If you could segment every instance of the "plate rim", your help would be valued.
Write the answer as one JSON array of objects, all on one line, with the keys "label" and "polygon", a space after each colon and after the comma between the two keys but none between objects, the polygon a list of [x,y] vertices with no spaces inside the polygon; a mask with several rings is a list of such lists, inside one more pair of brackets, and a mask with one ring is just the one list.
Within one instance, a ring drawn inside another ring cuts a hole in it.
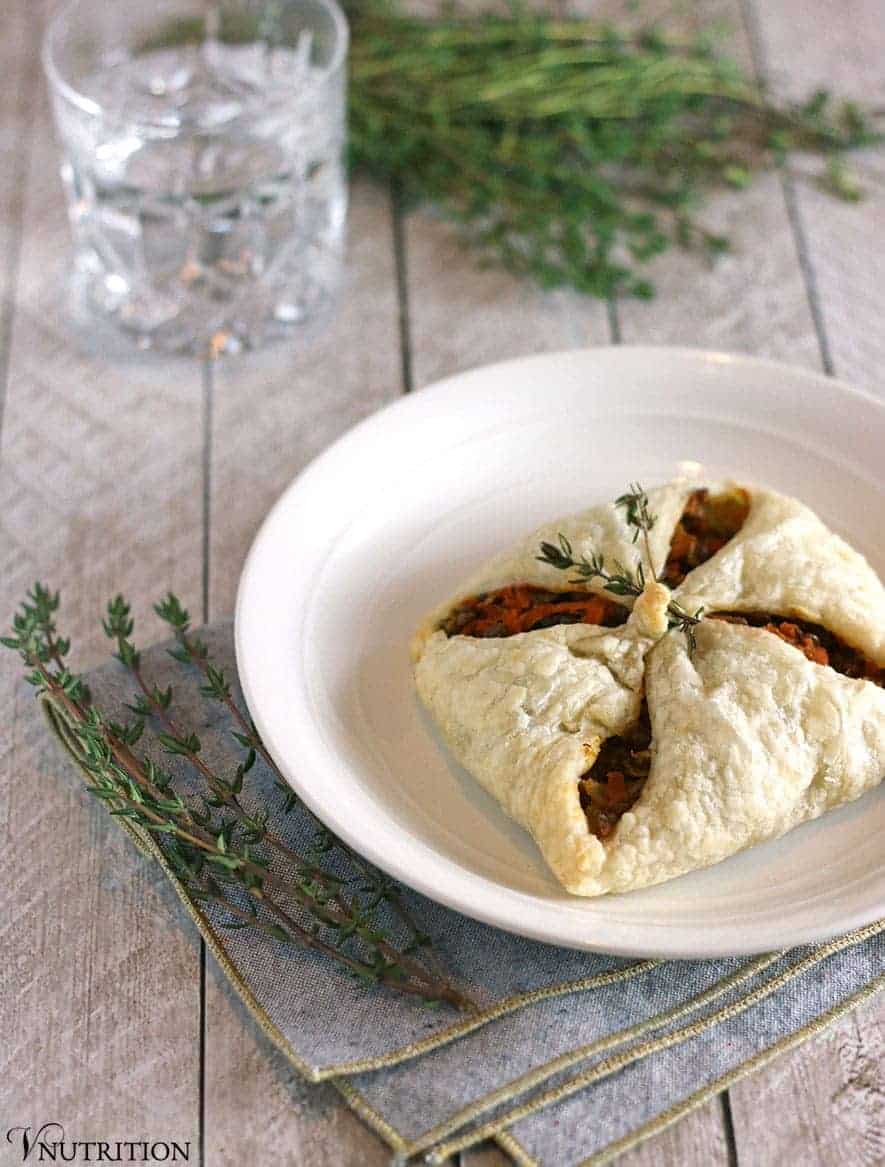
[{"label": "plate rim", "polygon": [[[237,671],[248,708],[263,741],[287,782],[315,816],[367,859],[400,882],[448,908],[482,923],[553,946],[638,958],[699,959],[758,954],[778,948],[823,941],[874,921],[885,911],[885,904],[854,912],[835,921],[796,929],[784,924],[776,938],[729,943],[673,943],[625,941],[568,938],[552,935],[549,928],[504,917],[479,897],[469,900],[403,867],[342,820],[328,822],[327,808],[313,800],[310,784],[299,780],[304,765],[290,766],[274,742],[274,733],[263,715],[244,631],[257,564],[280,515],[290,503],[290,498],[352,442],[360,442],[372,428],[385,426],[390,415],[421,409],[424,401],[475,376],[499,376],[510,368],[573,359],[626,362],[662,355],[697,366],[726,365],[767,373],[797,375],[822,390],[847,395],[885,416],[885,402],[872,393],[826,373],[766,357],[688,346],[612,344],[569,348],[522,355],[464,369],[424,386],[417,392],[399,396],[350,427],[299,470],[281,491],[259,525],[241,569],[235,603],[234,636]],[[466,881],[521,899],[532,900],[534,896],[477,873],[462,873],[457,882]],[[434,859],[452,867],[454,860],[440,853]]]}]

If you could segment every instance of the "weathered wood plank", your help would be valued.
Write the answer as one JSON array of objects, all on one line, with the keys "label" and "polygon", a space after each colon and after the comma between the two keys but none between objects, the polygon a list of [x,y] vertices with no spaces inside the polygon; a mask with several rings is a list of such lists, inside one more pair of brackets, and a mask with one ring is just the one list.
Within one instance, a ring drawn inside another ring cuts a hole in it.
[{"label": "weathered wood plank", "polygon": [[[209,596],[211,619],[231,615],[240,568],[259,523],[282,488],[316,454],[343,431],[401,393],[398,313],[390,200],[381,189],[359,184],[353,193],[348,286],[338,316],[326,335],[305,354],[289,346],[248,357],[222,361],[217,367],[213,407]],[[271,1146],[285,1148],[286,1161],[305,1167],[374,1167],[389,1161],[389,1150],[348,1109],[333,1087],[305,1087],[213,974],[207,978],[206,1069],[205,1098],[207,1162],[216,1167],[262,1161]]]},{"label": "weathered wood plank", "polygon": [[[197,1140],[198,959],[195,933],[175,917],[174,896],[101,809],[91,804],[74,774],[63,769],[15,659],[5,651],[0,662],[0,701],[13,720],[0,748],[0,877],[5,905],[0,922],[5,958],[0,966],[0,1069],[4,1117],[21,1124],[61,1121],[72,1138]],[[0,608],[4,625],[27,586],[39,575],[63,590],[63,624],[75,639],[77,664],[94,662],[107,654],[98,622],[104,597],[120,588],[130,594],[140,617],[163,589],[173,585],[188,599],[199,585],[200,407],[198,381],[191,369],[116,365],[75,352],[61,322],[61,266],[69,245],[44,92],[34,67],[35,29],[26,27],[20,71],[28,90],[19,115],[35,128],[24,136],[28,159],[22,247],[9,361],[0,510]],[[38,19],[38,6],[20,5],[30,23]],[[156,623],[141,630],[153,637]]]},{"label": "weathered wood plank", "polygon": [[278,1162],[299,1167],[388,1167],[391,1151],[351,1110],[331,1084],[307,1085],[282,1055],[276,1051],[239,1002],[217,968],[210,966],[207,983],[206,1167],[266,1163],[271,1155]]},{"label": "weathered wood plank", "polygon": [[36,46],[39,23],[29,16],[26,0],[11,0],[4,10],[4,33],[0,46],[0,71],[5,79],[0,98],[0,426],[2,420],[10,334],[14,303],[13,295],[18,266],[23,206],[23,191],[30,151],[29,131],[34,105],[33,99],[38,80],[38,57]]},{"label": "weathered wood plank", "polygon": [[799,1161],[821,1167],[879,1167],[885,1160],[885,1009],[879,996],[794,1053],[778,1060],[766,1071],[735,1085],[730,1092],[740,1162],[767,1167]]},{"label": "weathered wood plank", "polygon": [[[831,1167],[841,1164],[873,1165],[885,1160],[885,1005],[880,998],[834,1026],[827,1034],[732,1089],[731,1095],[738,1149],[742,1160],[761,1166],[794,1161],[799,1147],[804,1161]],[[822,347],[834,372],[881,394],[885,341],[880,324],[885,303],[882,238],[885,225],[885,199],[882,192],[883,153],[877,149],[859,162],[860,172],[867,177],[867,198],[860,204],[839,204],[799,175],[793,182],[796,221],[809,279],[809,293],[818,305]],[[826,0],[804,0],[776,5],[757,4],[750,10],[760,61],[778,91],[798,97],[823,85],[881,108],[885,85],[881,64],[885,43],[881,6],[873,1],[852,0],[840,6],[838,16]]]},{"label": "weathered wood plank", "polygon": [[819,367],[819,350],[779,180],[770,175],[756,179],[750,190],[717,196],[704,213],[705,225],[730,237],[731,252],[710,265],[695,254],[674,252],[649,266],[658,293],[652,304],[622,300],[618,309],[624,343],[655,343],[694,346],[766,356],[813,368]]},{"label": "weathered wood plank", "polygon": [[[777,175],[757,178],[748,190],[716,194],[702,211],[703,222],[713,231],[730,237],[731,251],[712,265],[693,253],[670,251],[649,266],[658,294],[650,304],[624,299],[617,308],[624,343],[676,344],[746,352],[818,368],[819,351],[793,235]],[[751,49],[743,26],[740,0],[706,0],[679,12],[679,26],[695,32],[719,24],[729,29],[727,52],[751,69]],[[669,28],[675,24],[672,15],[665,21]]]},{"label": "weathered wood plank", "polygon": [[722,1119],[721,1099],[714,1099],[683,1118],[675,1125],[620,1156],[617,1161],[619,1167],[723,1167],[731,1163],[728,1143]]},{"label": "weathered wood plank", "polygon": [[418,387],[464,369],[493,361],[537,352],[608,343],[609,333],[606,307],[599,302],[567,292],[543,293],[530,283],[495,269],[482,269],[460,243],[454,229],[422,211],[408,216],[405,232],[412,380]]},{"label": "weathered wood plank", "polygon": [[[819,304],[825,340],[835,374],[881,395],[885,393],[882,371],[885,358],[885,336],[881,327],[885,302],[885,250],[880,243],[885,235],[885,152],[877,147],[854,160],[865,196],[859,204],[840,202],[819,189],[812,177],[821,168],[796,167],[794,184],[797,221],[805,247],[813,293]],[[836,10],[824,0],[792,1],[776,5],[750,5],[761,65],[777,92],[800,99],[824,85],[837,94],[856,99],[869,108],[881,109],[885,88],[882,66],[885,37],[881,5],[874,0],[848,0]]]}]

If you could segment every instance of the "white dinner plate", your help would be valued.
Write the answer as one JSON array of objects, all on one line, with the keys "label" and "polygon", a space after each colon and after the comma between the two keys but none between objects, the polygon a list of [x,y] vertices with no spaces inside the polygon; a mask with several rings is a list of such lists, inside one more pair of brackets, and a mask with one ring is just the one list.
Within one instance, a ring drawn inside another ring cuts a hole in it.
[{"label": "white dinner plate", "polygon": [[537,356],[470,371],[404,398],[358,425],[316,460],[283,494],[260,529],[243,572],[237,602],[236,639],[239,675],[258,729],[293,789],[330,828],[379,867],[428,896],[487,923],[559,945],[637,956],[692,957],[752,953],[826,938],[885,915],[885,789],[711,868],[642,891],[593,899],[569,897],[548,872],[532,841],[449,755],[414,694],[407,643],[420,618],[481,561],[541,522],[614,498],[633,480],[649,487],[680,473],[746,478],[798,496],[869,558],[881,575],[885,566],[885,405],[834,380],[770,362],[721,354],[656,348],[603,348]]}]

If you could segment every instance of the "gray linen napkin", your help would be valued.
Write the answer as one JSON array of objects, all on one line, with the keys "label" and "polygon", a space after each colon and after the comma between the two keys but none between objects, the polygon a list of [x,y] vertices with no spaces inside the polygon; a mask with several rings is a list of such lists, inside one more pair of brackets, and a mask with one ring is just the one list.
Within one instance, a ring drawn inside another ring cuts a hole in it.
[{"label": "gray linen napkin", "polygon": [[[424,1152],[435,1162],[483,1138],[494,1137],[520,1163],[557,1167],[601,1163],[668,1124],[742,1075],[803,1040],[882,987],[885,980],[885,920],[825,945],[754,958],[667,962],[636,961],[557,949],[484,926],[408,891],[407,901],[455,978],[480,1004],[479,1014],[464,1016],[445,1008],[430,1012],[407,997],[356,983],[320,954],[283,944],[252,930],[226,931],[221,909],[193,904],[167,871],[221,967],[265,1032],[310,1082],[331,1078],[357,1113],[384,1137],[400,1159]],[[203,698],[160,644],[142,654],[142,667],[150,682],[174,685],[177,719],[198,729],[206,761],[230,769],[236,750],[227,711]],[[304,847],[314,828],[300,808],[287,815],[271,774],[259,760],[249,777],[242,801],[269,810],[271,829],[297,850]],[[134,683],[114,660],[87,676],[95,701],[111,716],[125,718]],[[231,678],[236,676],[231,627],[226,622],[201,631],[213,657]],[[148,729],[139,746],[175,772],[175,789],[186,798],[198,787],[186,763],[163,755]],[[50,709],[50,720],[66,749],[73,749],[62,720]]]}]

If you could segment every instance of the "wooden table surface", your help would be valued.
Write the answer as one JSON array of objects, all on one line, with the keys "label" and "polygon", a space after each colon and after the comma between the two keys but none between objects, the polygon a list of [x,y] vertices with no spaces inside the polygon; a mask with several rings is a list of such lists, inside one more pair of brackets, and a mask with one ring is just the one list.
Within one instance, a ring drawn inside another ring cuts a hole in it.
[{"label": "wooden table surface", "polygon": [[[709,206],[708,221],[731,234],[735,250],[712,270],[693,257],[672,254],[655,263],[656,301],[607,306],[566,293],[545,294],[502,273],[478,270],[445,226],[424,214],[402,216],[389,191],[358,182],[353,188],[349,285],[336,321],[320,344],[303,354],[284,349],[203,367],[197,360],[112,362],[77,351],[67,333],[61,308],[64,260],[69,244],[38,50],[44,5],[34,0],[5,0],[0,101],[0,424],[2,428],[2,621],[38,576],[63,590],[63,622],[75,639],[77,664],[88,667],[108,653],[97,619],[107,597],[121,590],[132,599],[144,644],[161,633],[149,605],[171,587],[205,620],[230,615],[242,560],[263,514],[292,476],[335,437],[384,403],[457,370],[520,353],[623,341],[710,347],[764,355],[835,374],[878,393],[885,393],[885,153],[880,149],[859,160],[868,195],[858,206],[833,201],[800,174],[762,177],[747,192],[721,195]],[[315,1167],[383,1164],[389,1153],[327,1086],[305,1088],[234,1001],[166,885],[73,779],[42,778],[57,762],[12,654],[3,655],[0,682],[6,731],[0,740],[0,933],[0,1124],[63,1122],[70,1138],[191,1140],[191,1160],[208,1166],[278,1163]],[[885,1006],[880,999],[620,1160],[623,1167],[763,1167],[885,1163]],[[799,95],[826,84],[882,107],[885,96],[885,14],[880,0],[704,0],[685,21],[727,20],[734,52],[760,70],[782,92]],[[462,1154],[461,1167],[502,1167],[504,1156],[493,1148]],[[587,3],[587,11],[617,13],[624,5]],[[14,1159],[0,1138],[0,1165]]]}]

